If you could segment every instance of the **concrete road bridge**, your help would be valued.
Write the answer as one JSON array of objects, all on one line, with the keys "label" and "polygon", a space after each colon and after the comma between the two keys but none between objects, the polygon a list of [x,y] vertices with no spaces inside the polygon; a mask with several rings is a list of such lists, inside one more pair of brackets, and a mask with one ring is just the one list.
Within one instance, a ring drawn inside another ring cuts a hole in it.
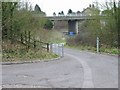
[{"label": "concrete road bridge", "polygon": [[[81,15],[82,16],[78,15],[79,16],[75,15],[76,16],[69,15],[71,16],[47,16],[48,19],[52,21],[53,21],[53,25],[54,25],[54,21],[67,21],[68,23],[68,32],[72,32],[76,34],[78,33],[78,23],[79,21],[88,20],[95,20],[96,18],[96,16],[87,16],[83,15],[85,16]],[[100,16],[100,18],[103,18],[105,16]],[[97,18],[98,18],[98,17],[97,16]]]}]

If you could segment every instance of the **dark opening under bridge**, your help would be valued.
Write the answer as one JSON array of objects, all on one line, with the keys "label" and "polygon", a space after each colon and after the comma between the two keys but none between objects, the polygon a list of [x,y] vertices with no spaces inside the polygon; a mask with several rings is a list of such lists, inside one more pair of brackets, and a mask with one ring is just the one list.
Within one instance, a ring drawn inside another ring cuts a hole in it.
[{"label": "dark opening under bridge", "polygon": [[67,21],[68,23],[68,32],[74,32],[76,35],[78,32],[78,21],[89,20],[101,19],[105,17],[106,16],[99,16],[99,19],[98,16],[82,16],[78,15],[77,17],[77,15],[75,16],[69,15],[71,16],[49,16],[45,17],[47,18],[52,21],[53,21],[53,25],[54,23],[54,21]]}]

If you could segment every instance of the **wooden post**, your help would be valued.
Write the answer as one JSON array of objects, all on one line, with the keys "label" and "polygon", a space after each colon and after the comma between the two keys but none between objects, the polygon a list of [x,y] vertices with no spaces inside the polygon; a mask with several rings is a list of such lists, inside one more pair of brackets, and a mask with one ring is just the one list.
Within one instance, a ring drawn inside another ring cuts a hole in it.
[{"label": "wooden post", "polygon": [[23,34],[21,32],[21,43],[23,43]]},{"label": "wooden post", "polygon": [[25,29],[25,41],[26,49],[28,49],[27,38],[27,31]]},{"label": "wooden post", "polygon": [[34,36],[34,50],[36,47],[36,41]]},{"label": "wooden post", "polygon": [[47,52],[49,52],[49,43],[47,43]]},{"label": "wooden post", "polygon": [[25,43],[27,46],[27,34],[25,30]]},{"label": "wooden post", "polygon": [[28,50],[30,47],[30,30],[28,33]]}]

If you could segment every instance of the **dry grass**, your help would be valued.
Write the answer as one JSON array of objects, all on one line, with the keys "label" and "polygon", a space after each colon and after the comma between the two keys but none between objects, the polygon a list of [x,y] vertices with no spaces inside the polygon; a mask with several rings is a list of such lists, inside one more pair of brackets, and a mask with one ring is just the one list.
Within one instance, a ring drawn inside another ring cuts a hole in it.
[{"label": "dry grass", "polygon": [[26,48],[26,46],[22,44],[16,42],[12,44],[11,43],[10,41],[4,41],[2,45],[3,47],[2,46],[3,51],[2,56],[2,60],[3,62],[12,61],[22,61],[31,60],[29,61],[33,60],[37,60],[35,59],[39,60],[50,59],[58,57],[58,56],[52,53],[47,52],[46,50],[41,49],[37,49],[29,48],[31,49]]}]

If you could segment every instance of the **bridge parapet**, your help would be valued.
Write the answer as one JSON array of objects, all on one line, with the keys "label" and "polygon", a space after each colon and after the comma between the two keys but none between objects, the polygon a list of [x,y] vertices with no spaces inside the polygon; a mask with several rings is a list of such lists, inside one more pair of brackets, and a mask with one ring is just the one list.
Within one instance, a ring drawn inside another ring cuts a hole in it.
[{"label": "bridge parapet", "polygon": [[[97,19],[99,17],[97,16],[79,16],[75,15],[77,16],[49,16],[45,17],[52,21],[59,20],[69,21],[70,20],[78,20],[76,21],[83,20],[88,20]],[[104,16],[98,16],[101,18],[106,17]]]}]

